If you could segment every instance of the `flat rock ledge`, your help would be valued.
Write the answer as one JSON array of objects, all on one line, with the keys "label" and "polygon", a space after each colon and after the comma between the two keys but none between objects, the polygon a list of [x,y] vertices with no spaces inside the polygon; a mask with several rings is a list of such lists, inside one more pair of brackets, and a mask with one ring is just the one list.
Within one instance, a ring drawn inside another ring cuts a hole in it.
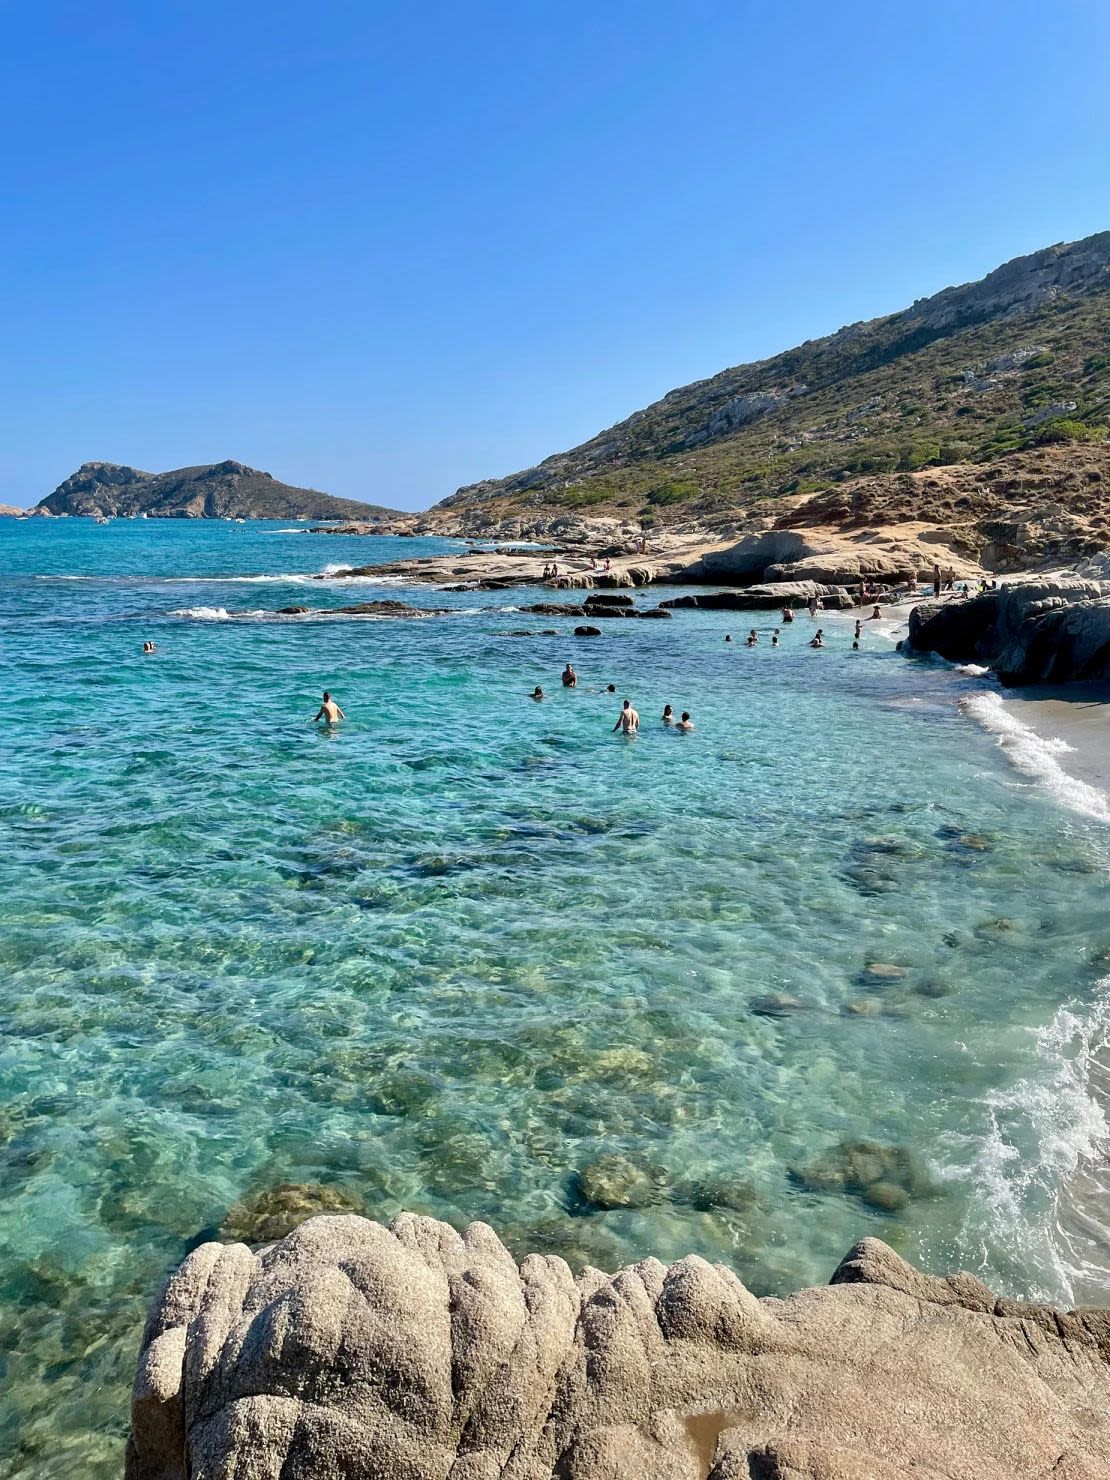
[{"label": "flat rock ledge", "polygon": [[356,1216],[316,1216],[267,1250],[208,1243],[191,1252],[154,1303],[143,1337],[126,1462],[126,1480],[579,1480],[1104,1480],[1110,1475],[1110,1312],[1003,1302],[972,1276],[926,1277],[876,1239],[865,1239],[849,1252],[826,1287],[803,1290],[784,1300],[755,1298],[728,1268],[690,1256],[669,1267],[651,1258],[609,1276],[589,1267],[575,1278],[561,1258],[531,1254],[518,1266],[489,1226],[475,1222],[461,1235],[435,1219],[403,1214],[388,1228]]}]

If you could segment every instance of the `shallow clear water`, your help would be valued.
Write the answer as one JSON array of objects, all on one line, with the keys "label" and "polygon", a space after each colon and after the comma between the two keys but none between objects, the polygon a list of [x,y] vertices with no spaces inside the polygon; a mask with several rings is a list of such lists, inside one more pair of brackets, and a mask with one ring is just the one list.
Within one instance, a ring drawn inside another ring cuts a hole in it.
[{"label": "shallow clear water", "polygon": [[[1084,1079],[1110,959],[1107,828],[1008,756],[959,701],[986,693],[981,679],[905,661],[871,628],[858,655],[836,618],[829,651],[811,653],[807,618],[752,652],[721,640],[767,618],[682,611],[670,622],[611,622],[594,642],[569,637],[573,622],[505,611],[531,598],[306,580],[329,563],[385,560],[446,544],[284,534],[278,525],[0,521],[0,619],[6,739],[0,765],[0,1377],[1,1473],[115,1475],[141,1316],[164,1273],[237,1202],[285,1180],[339,1186],[381,1219],[403,1208],[492,1222],[516,1251],[539,1247],[608,1266],[649,1253],[726,1259],[760,1294],[825,1279],[855,1238],[874,1232],[931,1269],[972,1268],[1000,1290],[1068,1301],[1075,1277],[1052,1236],[1059,1185],[1105,1128]],[[920,1165],[907,1206],[881,1209],[811,1173],[841,1141],[865,1139],[900,1148]],[[452,609],[426,621],[220,617],[218,613],[365,600],[377,594]],[[613,1151],[633,1159],[656,1200],[646,1207],[590,1211],[575,1175]],[[606,682],[639,703],[644,733],[632,743],[609,734],[617,708]],[[306,724],[329,686],[350,717],[333,735]],[[692,709],[698,730],[682,737],[657,723],[664,701]],[[564,693],[557,674],[571,656],[582,687]],[[561,638],[498,635],[552,624]]]}]

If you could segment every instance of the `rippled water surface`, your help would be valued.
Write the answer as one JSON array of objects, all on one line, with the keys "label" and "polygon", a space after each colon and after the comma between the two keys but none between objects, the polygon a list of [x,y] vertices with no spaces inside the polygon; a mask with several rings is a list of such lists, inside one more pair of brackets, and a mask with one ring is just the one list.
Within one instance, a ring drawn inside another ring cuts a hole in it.
[{"label": "rippled water surface", "polygon": [[[446,544],[285,534],[278,525],[0,521],[0,627],[5,699],[0,858],[0,1472],[23,1476],[115,1475],[142,1312],[162,1276],[235,1205],[283,1182],[325,1183],[382,1219],[402,1208],[492,1222],[518,1253],[532,1246],[601,1264],[694,1251],[729,1262],[761,1294],[824,1279],[855,1238],[874,1232],[934,1270],[971,1267],[1000,1290],[1069,1300],[1077,1275],[1053,1240],[1056,1191],[1103,1126],[1084,1078],[1110,960],[1106,825],[1063,806],[958,707],[983,681],[900,658],[889,632],[870,629],[859,654],[834,618],[830,650],[810,652],[808,619],[751,652],[721,639],[767,617],[683,612],[669,622],[610,622],[595,642],[569,637],[573,622],[504,610],[533,598],[306,579],[334,562],[368,563]],[[318,608],[385,595],[451,611],[421,621],[236,617],[295,604]],[[609,681],[641,707],[643,734],[621,741]],[[307,724],[327,686],[349,716],[335,734]],[[681,737],[657,723],[664,701],[694,711],[697,731]],[[581,688],[564,693],[557,674],[571,656]],[[551,625],[560,637],[503,635]]]}]

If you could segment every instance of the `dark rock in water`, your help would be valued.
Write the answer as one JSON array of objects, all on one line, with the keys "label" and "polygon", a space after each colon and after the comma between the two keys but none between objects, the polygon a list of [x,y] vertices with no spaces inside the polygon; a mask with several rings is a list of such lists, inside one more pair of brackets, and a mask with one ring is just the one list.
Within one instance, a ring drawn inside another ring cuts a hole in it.
[{"label": "dark rock in water", "polygon": [[660,1169],[637,1162],[622,1154],[609,1154],[584,1167],[575,1177],[576,1190],[583,1203],[594,1209],[602,1210],[643,1208],[661,1201],[666,1176]]},{"label": "dark rock in water", "polygon": [[671,1200],[677,1204],[689,1206],[698,1211],[726,1211],[747,1215],[757,1212],[762,1204],[754,1185],[744,1179],[721,1174],[708,1174],[685,1180],[674,1189]]},{"label": "dark rock in water", "polygon": [[952,662],[973,661],[991,666],[1005,685],[1110,679],[1110,598],[1103,583],[1075,578],[1041,578],[1010,582],[997,591],[966,600],[923,603],[910,613],[908,648],[911,653],[936,653]]},{"label": "dark rock in water", "polygon": [[932,1195],[935,1189],[909,1148],[861,1140],[842,1142],[807,1167],[790,1169],[791,1180],[807,1191],[853,1195],[872,1205],[895,1211],[894,1205],[903,1206],[913,1198]]},{"label": "dark rock in water", "polygon": [[385,617],[410,618],[421,618],[448,614],[446,609],[415,608],[402,601],[382,599],[336,608],[323,608],[323,613],[330,615],[369,615]]},{"label": "dark rock in water", "polygon": [[[312,1219],[263,1256],[212,1242],[195,1248],[158,1295],[144,1330],[133,1397],[125,1480],[282,1476],[286,1480],[519,1476],[545,1480],[892,1480],[908,1476],[994,1480],[1106,1480],[1110,1466],[1110,1311],[1071,1311],[1001,1299],[972,1275],[925,1276],[878,1239],[864,1239],[850,1250],[827,1284],[781,1300],[759,1301],[729,1269],[692,1256],[668,1266],[653,1258],[606,1276],[614,1249],[600,1220],[573,1220],[589,1268],[576,1280],[561,1259],[530,1257],[519,1267],[490,1227],[475,1222],[462,1234],[441,1222],[404,1213],[387,1228],[352,1216]],[[576,1231],[556,1222],[534,1230],[540,1248],[565,1255]],[[898,1201],[879,1181],[876,1199]]]},{"label": "dark rock in water", "polygon": [[284,615],[300,615],[307,614],[310,609],[304,606],[290,606],[278,609],[277,614]]},{"label": "dark rock in water", "polygon": [[673,613],[662,606],[641,610],[636,614],[642,619],[673,619]]},{"label": "dark rock in water", "polygon": [[915,994],[930,999],[939,999],[951,994],[953,988],[949,983],[930,979],[916,984],[912,989]]},{"label": "dark rock in water", "polygon": [[592,591],[585,600],[588,607],[606,606],[617,607],[635,607],[634,598],[626,595],[609,592]]},{"label": "dark rock in water", "polygon": [[594,637],[602,635],[600,629],[591,625],[579,625],[574,628],[574,635],[581,637]]},{"label": "dark rock in water", "polygon": [[365,1213],[362,1202],[344,1189],[313,1183],[300,1184],[282,1183],[230,1208],[220,1225],[219,1236],[222,1241],[256,1245],[274,1242],[283,1238],[306,1220],[319,1214]]},{"label": "dark rock in water", "polygon": [[548,602],[540,602],[521,607],[522,611],[531,614],[562,616],[583,616],[587,614],[584,605],[576,604]]},{"label": "dark rock in water", "polygon": [[773,992],[754,997],[749,1003],[749,1010],[756,1015],[773,1018],[780,1018],[806,1009],[806,1004],[795,996],[779,992]]}]

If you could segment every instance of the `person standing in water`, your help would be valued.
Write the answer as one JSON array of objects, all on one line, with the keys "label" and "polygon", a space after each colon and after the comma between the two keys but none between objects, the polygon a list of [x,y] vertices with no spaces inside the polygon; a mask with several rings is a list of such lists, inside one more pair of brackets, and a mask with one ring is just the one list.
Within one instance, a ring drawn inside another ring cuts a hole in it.
[{"label": "person standing in water", "polygon": [[143,645],[143,653],[147,655],[152,654],[156,651],[156,646],[154,642],[150,640],[146,640]]},{"label": "person standing in water", "polygon": [[631,704],[630,700],[624,699],[621,713],[613,728],[613,732],[620,730],[625,736],[632,736],[638,733],[639,723],[639,717],[638,713]]},{"label": "person standing in water", "polygon": [[568,661],[562,674],[562,682],[563,686],[568,688],[577,686],[577,674],[571,663]]},{"label": "person standing in water", "polygon": [[346,717],[339,705],[331,697],[330,692],[324,691],[321,706],[312,723],[316,723],[323,719],[328,726],[333,725]]},{"label": "person standing in water", "polygon": [[680,719],[675,728],[680,731],[685,732],[692,731],[695,727],[693,722],[689,713],[684,711]]},{"label": "person standing in water", "polygon": [[675,723],[674,719],[673,708],[669,703],[665,705],[662,715],[662,722],[664,726],[670,726]]}]

